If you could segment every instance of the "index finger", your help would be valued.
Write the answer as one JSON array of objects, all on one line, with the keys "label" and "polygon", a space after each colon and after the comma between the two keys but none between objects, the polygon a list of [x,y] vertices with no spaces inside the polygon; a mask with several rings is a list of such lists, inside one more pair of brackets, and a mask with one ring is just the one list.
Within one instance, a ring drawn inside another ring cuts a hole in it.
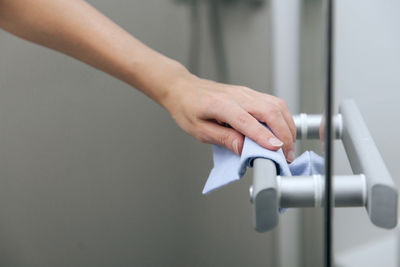
[{"label": "index finger", "polygon": [[283,146],[283,142],[277,138],[273,134],[251,115],[245,110],[238,106],[231,105],[226,107],[219,107],[219,112],[212,114],[214,118],[227,123],[239,132],[255,141],[255,142],[264,147],[271,150],[276,150]]}]

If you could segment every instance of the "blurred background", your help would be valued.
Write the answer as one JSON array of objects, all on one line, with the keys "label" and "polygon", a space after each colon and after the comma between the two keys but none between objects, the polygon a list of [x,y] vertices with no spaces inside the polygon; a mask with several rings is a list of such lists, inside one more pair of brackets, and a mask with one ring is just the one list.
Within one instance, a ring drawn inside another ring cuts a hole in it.
[{"label": "blurred background", "polygon": [[[200,193],[212,166],[211,146],[199,143],[179,129],[165,110],[131,87],[71,58],[19,39],[0,30],[0,266],[303,266],[307,267],[322,266],[323,236],[322,210],[316,209],[290,210],[280,218],[280,225],[275,231],[261,234],[253,231],[251,206],[248,191],[251,173],[239,182],[205,196]],[[115,0],[89,0],[91,4],[146,44],[158,51],[181,62],[201,77],[242,85],[284,98],[293,113],[322,113],[324,105],[324,32],[325,22],[324,3],[319,0]],[[338,0],[336,8],[336,57],[335,104],[348,97],[355,99],[394,178],[399,182],[400,168],[396,163],[400,130],[398,122],[400,91],[400,38],[398,32],[400,4],[396,1],[360,0],[349,1]],[[335,248],[338,266],[400,266],[397,256],[399,230],[384,231],[372,226],[364,209],[335,209]],[[351,172],[340,142],[335,147],[335,170],[337,174]],[[307,149],[323,153],[320,142],[299,142],[296,155]],[[381,252],[386,251],[385,257],[375,257]],[[379,265],[367,258],[373,256]]]}]

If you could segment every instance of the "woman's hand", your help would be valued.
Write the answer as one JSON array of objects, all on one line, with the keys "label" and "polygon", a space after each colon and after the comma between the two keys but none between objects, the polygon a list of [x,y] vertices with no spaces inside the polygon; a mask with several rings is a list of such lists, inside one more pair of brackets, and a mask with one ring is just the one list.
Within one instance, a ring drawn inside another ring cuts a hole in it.
[{"label": "woman's hand", "polygon": [[[276,97],[253,90],[246,87],[223,84],[199,78],[191,74],[187,74],[172,85],[167,96],[161,104],[167,109],[180,127],[201,142],[222,145],[237,154],[241,154],[245,136],[249,137],[260,145],[271,150],[276,150],[282,147],[288,162],[294,161],[294,144],[296,137],[296,128],[288,108],[284,101]],[[271,132],[258,122],[263,122],[269,126]],[[226,127],[227,123],[230,127]]]},{"label": "woman's hand", "polygon": [[[260,145],[271,150],[276,150],[282,147],[288,161],[292,161],[294,156],[293,149],[296,129],[288,108],[283,100],[244,87],[222,84],[202,79],[190,74],[181,64],[158,53],[136,39],[83,0],[1,0],[0,5],[0,27],[23,38],[59,51],[85,62],[126,82],[144,93],[165,107],[180,126],[184,130],[202,142],[222,145],[239,155],[243,149],[244,135],[252,139]],[[272,133],[258,122],[267,123]],[[222,125],[229,124],[231,128]]]}]

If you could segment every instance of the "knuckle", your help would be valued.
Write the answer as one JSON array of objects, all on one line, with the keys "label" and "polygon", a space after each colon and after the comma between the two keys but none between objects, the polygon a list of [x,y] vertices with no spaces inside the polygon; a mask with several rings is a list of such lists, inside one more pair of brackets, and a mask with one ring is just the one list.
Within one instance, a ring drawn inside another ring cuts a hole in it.
[{"label": "knuckle", "polygon": [[205,104],[205,108],[207,112],[216,113],[218,109],[219,109],[224,106],[224,103],[223,98],[214,95],[210,95],[206,97]]},{"label": "knuckle", "polygon": [[251,90],[251,89],[245,86],[236,86],[237,89],[241,91],[246,91]]},{"label": "knuckle", "polygon": [[273,99],[273,96],[269,95],[270,94],[260,93],[261,94],[261,98],[266,102],[271,102],[271,99]]},{"label": "knuckle", "polygon": [[227,133],[223,133],[219,135],[218,138],[218,143],[224,146],[225,146],[229,145],[230,135]]},{"label": "knuckle", "polygon": [[254,90],[250,88],[245,86],[241,86],[241,88],[240,86],[241,90],[247,92],[252,91]]},{"label": "knuckle", "polygon": [[197,130],[192,129],[189,133],[189,134],[193,135],[196,139],[202,143],[210,143],[210,139],[204,130],[200,128],[197,128]]},{"label": "knuckle", "polygon": [[271,122],[275,121],[281,117],[281,113],[280,110],[275,107],[270,107],[267,113],[268,122],[269,121],[273,121]]},{"label": "knuckle", "polygon": [[238,115],[236,119],[238,123],[241,127],[245,127],[248,123],[248,114],[246,113],[242,113]]},{"label": "knuckle", "polygon": [[284,135],[280,136],[279,137],[287,148],[291,147],[293,145],[293,141],[291,135],[292,134],[286,133]]},{"label": "knuckle", "polygon": [[281,108],[286,108],[287,106],[286,102],[282,99],[278,98],[276,100],[276,104]]},{"label": "knuckle", "polygon": [[210,107],[216,107],[220,106],[222,101],[220,97],[213,95],[209,95],[207,101]]},{"label": "knuckle", "polygon": [[208,140],[205,136],[201,135],[197,135],[196,138],[198,140],[202,143],[207,143],[207,139]]},{"label": "knuckle", "polygon": [[262,139],[260,138],[264,138],[267,134],[268,136],[268,131],[262,126],[260,126],[256,128],[254,132],[255,136],[256,137]]}]

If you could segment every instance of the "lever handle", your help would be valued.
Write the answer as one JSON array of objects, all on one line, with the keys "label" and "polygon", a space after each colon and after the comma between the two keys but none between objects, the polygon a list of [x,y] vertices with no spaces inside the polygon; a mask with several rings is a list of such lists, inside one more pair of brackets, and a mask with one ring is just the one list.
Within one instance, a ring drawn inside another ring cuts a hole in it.
[{"label": "lever handle", "polygon": [[398,191],[380,153],[377,148],[358,108],[356,104],[353,100],[346,100],[341,103],[339,110],[343,118],[343,126],[342,141],[352,169],[354,174],[365,174],[367,181],[367,193],[368,197],[366,206],[370,219],[376,226],[386,228],[392,228],[396,226],[397,222],[397,215]]},{"label": "lever handle", "polygon": [[[371,220],[376,226],[389,229],[397,226],[398,192],[393,181],[354,101],[346,100],[340,104],[340,113],[334,117],[335,137],[341,139],[354,174],[350,175],[333,177],[333,191],[336,207],[352,207],[365,206]],[[271,160],[259,158],[254,161],[253,185],[250,190],[250,197],[254,206],[254,222],[256,230],[262,232],[270,230],[277,225],[279,218],[279,208],[324,206],[324,176],[320,175],[290,177],[278,176],[275,164]],[[299,138],[317,138],[322,116],[302,114],[298,116],[294,116]]]},{"label": "lever handle", "polygon": [[275,227],[278,223],[279,215],[278,217],[279,201],[279,190],[276,177],[277,175],[277,171],[275,163],[269,159],[255,159],[253,165],[254,169],[253,178],[253,185],[250,189],[250,199],[254,207],[254,226],[257,231],[262,232],[267,231]]}]

